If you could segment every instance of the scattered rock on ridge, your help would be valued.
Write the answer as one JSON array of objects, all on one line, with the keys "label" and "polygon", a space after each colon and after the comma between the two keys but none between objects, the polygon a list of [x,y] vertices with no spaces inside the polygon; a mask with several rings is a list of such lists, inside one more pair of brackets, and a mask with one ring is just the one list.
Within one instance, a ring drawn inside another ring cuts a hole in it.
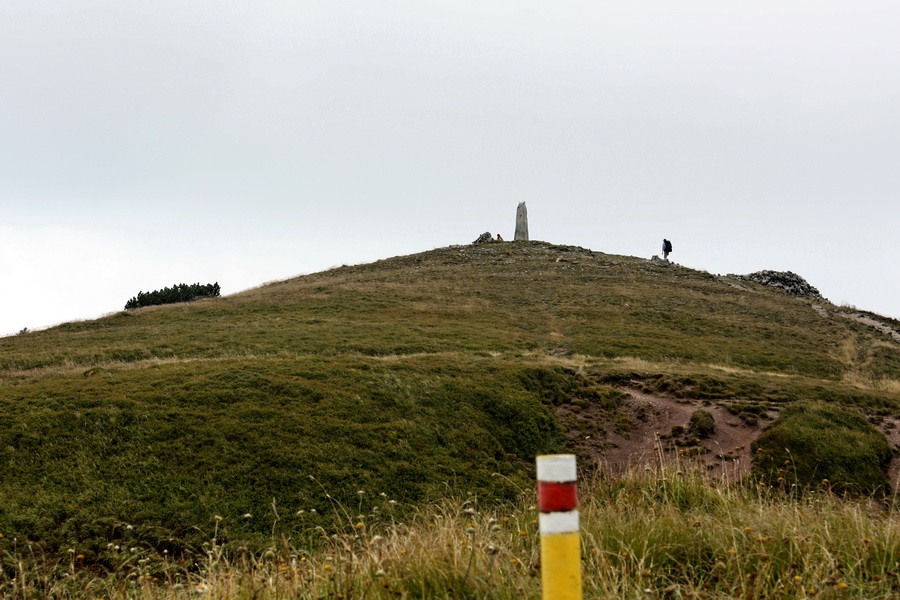
[{"label": "scattered rock on ridge", "polygon": [[900,342],[900,331],[888,324],[878,320],[872,316],[856,312],[836,311],[838,315],[855,321],[872,328],[891,338],[896,342]]},{"label": "scattered rock on ridge", "polygon": [[734,275],[738,278],[755,282],[764,285],[778,289],[791,295],[811,300],[825,300],[821,295],[819,291],[800,276],[790,271],[783,272],[768,270],[765,270],[746,275]]},{"label": "scattered rock on ridge", "polygon": [[494,241],[491,232],[485,232],[478,237],[472,244],[481,244],[488,243]]}]

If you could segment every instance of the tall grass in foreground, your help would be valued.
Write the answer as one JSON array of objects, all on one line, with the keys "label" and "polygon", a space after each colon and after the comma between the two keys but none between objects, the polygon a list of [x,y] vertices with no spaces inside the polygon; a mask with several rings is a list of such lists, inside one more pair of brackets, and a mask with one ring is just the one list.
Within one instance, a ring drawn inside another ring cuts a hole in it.
[{"label": "tall grass in foreground", "polygon": [[[581,486],[583,564],[586,598],[666,599],[691,598],[900,598],[900,516],[889,505],[878,505],[866,500],[848,500],[826,492],[795,498],[764,486],[725,485],[691,469],[672,465],[630,471],[621,477],[593,476]],[[330,531],[319,528],[306,532],[307,539],[276,540],[268,550],[256,555],[211,539],[204,553],[191,559],[175,558],[141,547],[112,548],[119,558],[115,567],[101,570],[73,547],[67,559],[49,561],[41,557],[36,545],[0,538],[0,598],[36,598],[179,599],[183,598],[248,599],[305,598],[313,599],[456,598],[522,599],[540,597],[539,539],[533,493],[525,493],[517,505],[481,507],[475,499],[450,501],[419,509],[402,521],[383,514],[354,515],[336,505],[345,525]]]}]

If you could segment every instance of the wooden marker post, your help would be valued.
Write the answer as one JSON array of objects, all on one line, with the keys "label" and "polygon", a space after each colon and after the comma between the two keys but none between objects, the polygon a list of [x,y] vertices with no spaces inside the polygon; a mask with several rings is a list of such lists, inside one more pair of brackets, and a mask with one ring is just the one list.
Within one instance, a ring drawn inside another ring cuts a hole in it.
[{"label": "wooden marker post", "polygon": [[576,459],[574,455],[543,455],[536,458],[540,516],[542,589],[543,600],[582,600],[582,589],[581,558],[577,488]]}]

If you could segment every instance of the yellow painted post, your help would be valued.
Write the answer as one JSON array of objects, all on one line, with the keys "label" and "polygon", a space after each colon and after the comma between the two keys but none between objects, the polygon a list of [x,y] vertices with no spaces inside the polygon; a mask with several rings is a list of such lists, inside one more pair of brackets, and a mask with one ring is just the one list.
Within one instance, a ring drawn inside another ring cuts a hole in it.
[{"label": "yellow painted post", "polygon": [[582,586],[581,557],[577,487],[576,459],[574,455],[546,455],[536,457],[540,516],[542,596],[544,600],[582,600],[583,595]]}]

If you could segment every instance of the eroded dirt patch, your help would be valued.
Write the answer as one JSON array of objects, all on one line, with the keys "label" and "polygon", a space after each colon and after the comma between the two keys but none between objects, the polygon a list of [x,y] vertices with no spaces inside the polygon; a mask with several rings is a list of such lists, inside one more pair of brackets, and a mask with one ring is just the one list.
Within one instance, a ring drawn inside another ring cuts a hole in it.
[{"label": "eroded dirt patch", "polygon": [[[750,424],[723,406],[706,401],[685,399],[643,393],[629,388],[620,388],[629,397],[612,418],[609,411],[600,407],[565,404],[556,407],[556,412],[580,460],[620,474],[630,467],[640,467],[676,459],[701,465],[713,475],[734,481],[744,477],[751,468],[751,444],[778,415],[776,410],[769,408],[756,424]],[[689,434],[689,423],[694,412],[701,409],[711,413],[716,431],[705,437],[693,440]],[[891,448],[900,451],[900,417],[880,417],[875,424],[886,437]],[[893,488],[900,489],[900,452],[896,452],[887,474]],[[672,437],[673,427],[683,428],[683,435]]]},{"label": "eroded dirt patch", "polygon": [[887,439],[890,447],[895,450],[894,457],[888,470],[888,478],[894,491],[900,490],[900,451],[900,421],[900,417],[894,416],[882,418],[876,425]]},{"label": "eroded dirt patch", "polygon": [[[608,412],[592,406],[581,407],[567,404],[556,407],[557,414],[580,458],[617,473],[624,472],[628,467],[654,464],[676,458],[698,463],[714,474],[730,480],[740,479],[749,471],[751,460],[750,445],[761,432],[762,428],[777,416],[771,411],[755,425],[750,425],[724,407],[699,400],[688,400],[644,393],[629,389],[621,389],[629,396],[614,418],[610,419]],[[701,409],[707,411],[713,416],[715,431],[704,438],[692,438],[688,435],[690,419],[694,412]],[[673,427],[681,427],[684,431],[683,435],[672,437]]]}]

